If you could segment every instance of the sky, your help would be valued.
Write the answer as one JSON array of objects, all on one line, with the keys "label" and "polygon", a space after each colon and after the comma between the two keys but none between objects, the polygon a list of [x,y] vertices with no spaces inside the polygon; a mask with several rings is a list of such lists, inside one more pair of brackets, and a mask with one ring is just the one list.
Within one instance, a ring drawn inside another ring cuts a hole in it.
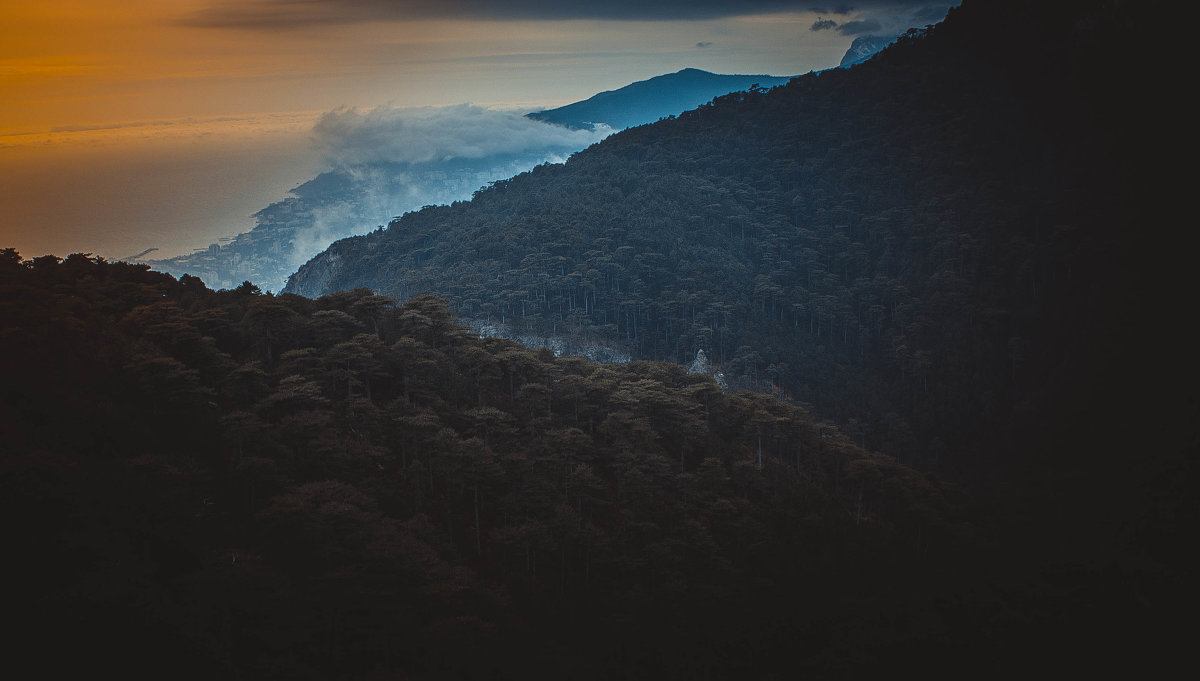
[{"label": "sky", "polygon": [[877,0],[823,5],[812,0],[611,0],[607,2],[513,0],[0,0],[0,247],[16,247],[25,257],[86,251],[117,259],[154,246],[162,257],[186,252],[251,228],[250,215],[329,165],[331,150],[314,141],[314,126],[331,112],[475,105],[486,109],[526,111],[565,104],[639,80],[689,67],[724,73],[796,75],[837,65],[856,34],[894,32],[940,20],[947,2]]}]

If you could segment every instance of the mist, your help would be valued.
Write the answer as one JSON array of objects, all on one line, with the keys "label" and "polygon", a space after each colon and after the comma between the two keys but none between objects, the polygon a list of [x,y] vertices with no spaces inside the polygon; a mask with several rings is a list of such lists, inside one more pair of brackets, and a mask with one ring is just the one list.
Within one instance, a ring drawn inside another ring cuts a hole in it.
[{"label": "mist", "polygon": [[518,111],[495,110],[467,104],[444,107],[399,108],[383,106],[363,111],[351,108],[340,108],[324,114],[313,128],[313,144],[331,167],[349,167],[381,162],[414,164],[445,163],[457,159],[484,160],[495,157],[538,155],[548,157],[562,157],[598,141],[611,132],[607,127],[597,131],[572,130],[531,120]]},{"label": "mist", "polygon": [[522,112],[465,105],[407,108],[387,105],[369,109],[338,108],[320,115],[309,134],[309,149],[320,160],[322,172],[290,190],[289,195],[254,212],[254,228],[189,255],[161,260],[146,260],[151,266],[176,275],[189,274],[202,277],[212,287],[229,288],[248,280],[266,290],[280,291],[290,274],[337,239],[365,233],[387,224],[392,218],[421,207],[469,199],[474,192],[493,181],[508,178],[541,164],[563,162],[573,153],[603,139],[614,130],[602,125],[590,130],[573,130],[525,118]]}]

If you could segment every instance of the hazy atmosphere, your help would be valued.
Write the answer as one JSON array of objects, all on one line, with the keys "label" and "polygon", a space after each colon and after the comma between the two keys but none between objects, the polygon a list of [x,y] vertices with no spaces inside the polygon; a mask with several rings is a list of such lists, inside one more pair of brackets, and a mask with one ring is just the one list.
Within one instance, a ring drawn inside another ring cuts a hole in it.
[{"label": "hazy atmosphere", "polygon": [[[565,104],[648,77],[690,67],[721,73],[799,74],[836,65],[856,34],[894,32],[940,20],[946,6],[922,2],[861,2],[853,7],[814,8],[812,2],[660,2],[656,3],[384,2],[357,0],[220,2],[205,0],[105,3],[63,0],[34,3],[4,1],[0,3],[0,177],[1,237],[24,254],[91,252],[117,259],[155,247],[157,258],[181,254],[251,228],[253,214],[317,172],[367,152],[379,161],[410,160],[430,153],[481,157],[498,150],[527,152],[544,148],[547,161],[596,141],[595,135],[537,140],[547,126],[527,125],[512,113]],[[395,122],[403,119],[419,122],[400,130]]]}]

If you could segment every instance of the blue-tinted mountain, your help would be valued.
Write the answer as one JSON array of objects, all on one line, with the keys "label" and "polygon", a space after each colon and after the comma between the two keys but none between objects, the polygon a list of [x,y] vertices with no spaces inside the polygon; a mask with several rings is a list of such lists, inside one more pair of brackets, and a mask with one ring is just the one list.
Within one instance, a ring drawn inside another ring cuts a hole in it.
[{"label": "blue-tinted mountain", "polygon": [[[1194,258],[1160,155],[1176,146],[1165,72],[1128,58],[1161,47],[1160,7],[1084,0],[1060,3],[968,0],[932,29],[909,33],[862,65],[805,75],[769,91],[735,93],[671,119],[618,132],[557,166],[543,166],[479,193],[469,202],[407,214],[379,233],[337,242],[294,274],[285,290],[311,296],[364,287],[402,299],[434,292],[465,317],[509,326],[519,332],[618,344],[633,357],[689,363],[701,348],[731,386],[788,396],[840,425],[856,442],[975,489],[995,489],[996,547],[989,570],[957,574],[989,586],[994,639],[1024,660],[1049,658],[1065,672],[1085,660],[1133,672],[1188,645],[1174,624],[1200,603],[1191,575],[1200,573],[1190,542],[1198,522],[1196,358],[1191,322]],[[971,626],[938,617],[931,631]]]},{"label": "blue-tinted mountain", "polygon": [[675,115],[706,103],[716,97],[756,87],[768,88],[787,83],[791,78],[766,75],[734,75],[716,74],[693,68],[687,68],[674,73],[662,75],[636,82],[618,89],[599,93],[585,100],[560,107],[527,114],[530,118],[573,128],[588,128],[598,124],[604,124],[619,130],[656,121],[661,118]]},{"label": "blue-tinted mountain", "polygon": [[[213,292],[202,281],[78,254],[23,261],[13,249],[0,249],[0,354],[7,362],[0,390],[0,529],[11,564],[4,614],[23,625],[7,636],[6,664],[59,679],[83,678],[97,665],[119,667],[125,679],[423,679],[559,681],[823,678],[831,664],[850,678],[875,678],[873,622],[899,620],[915,595],[929,605],[956,595],[939,572],[911,558],[915,550],[944,569],[963,565],[965,518],[956,492],[879,453],[867,452],[799,407],[759,394],[725,393],[707,373],[665,363],[599,364],[467,333],[439,300],[421,296],[402,305],[364,291],[313,299],[263,294],[251,284]],[[944,658],[955,642],[939,636],[922,647]],[[920,619],[899,629],[912,636],[925,630]],[[900,582],[906,602],[887,597]],[[759,640],[786,640],[788,645],[756,646]]]}]

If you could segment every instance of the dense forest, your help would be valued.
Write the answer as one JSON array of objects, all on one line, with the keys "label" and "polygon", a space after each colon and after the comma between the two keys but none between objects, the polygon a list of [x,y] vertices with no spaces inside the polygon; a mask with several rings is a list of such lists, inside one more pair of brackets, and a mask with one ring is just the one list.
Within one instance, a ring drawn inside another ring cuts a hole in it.
[{"label": "dense forest", "polygon": [[626,130],[558,165],[546,165],[478,192],[473,200],[407,214],[381,232],[338,242],[291,277],[288,292],[314,296],[363,286],[400,300],[423,293],[441,295],[465,320],[510,326],[515,334],[612,344],[634,357],[687,363],[702,348],[734,386],[771,393],[809,405],[865,445],[920,467],[959,476],[1012,466],[1028,447],[1011,431],[1055,391],[1079,382],[1108,354],[1121,354],[1129,288],[1143,284],[1127,262],[1136,226],[1149,214],[1133,123],[1112,96],[1113,82],[1129,97],[1143,90],[1121,55],[1145,38],[1132,6],[1101,2],[1027,3],[965,2],[936,27],[911,33],[864,65],[810,74],[779,88],[730,95],[670,120]]},{"label": "dense forest", "polygon": [[604,365],[466,333],[441,300],[418,295],[402,305],[362,289],[317,299],[263,294],[251,284],[214,293],[195,277],[180,278],[81,255],[23,260],[9,248],[0,260],[1,350],[7,361],[0,424],[5,434],[2,485],[9,617],[21,622],[20,644],[51,677],[77,666],[213,678],[359,678],[373,673],[394,678],[761,678],[783,668],[836,676],[954,639],[954,618],[969,621],[969,601],[922,613],[936,595],[976,590],[948,571],[979,551],[962,491],[857,445],[797,407],[758,393],[724,393],[711,376],[659,361]]},{"label": "dense forest", "polygon": [[[264,294],[248,282],[233,290],[211,291],[199,280],[77,254],[28,259],[0,250],[0,351],[7,361],[0,397],[0,516],[5,537],[9,664],[58,678],[106,668],[145,678],[684,679],[858,678],[900,669],[919,669],[928,677],[1022,673],[1034,659],[1042,670],[1156,670],[1187,650],[1189,630],[1176,623],[1195,604],[1185,530],[1195,521],[1186,465],[1179,465],[1146,502],[1135,467],[1153,467],[1152,457],[1130,458],[1128,483],[1101,508],[1082,489],[1060,486],[1048,510],[1033,480],[1021,492],[1028,506],[975,492],[869,451],[793,404],[760,393],[724,391],[710,374],[665,362],[602,364],[466,332],[441,299],[417,295],[402,305],[363,289],[318,298]],[[1139,502],[1118,532],[1102,521],[1107,511],[1132,509]]]}]

